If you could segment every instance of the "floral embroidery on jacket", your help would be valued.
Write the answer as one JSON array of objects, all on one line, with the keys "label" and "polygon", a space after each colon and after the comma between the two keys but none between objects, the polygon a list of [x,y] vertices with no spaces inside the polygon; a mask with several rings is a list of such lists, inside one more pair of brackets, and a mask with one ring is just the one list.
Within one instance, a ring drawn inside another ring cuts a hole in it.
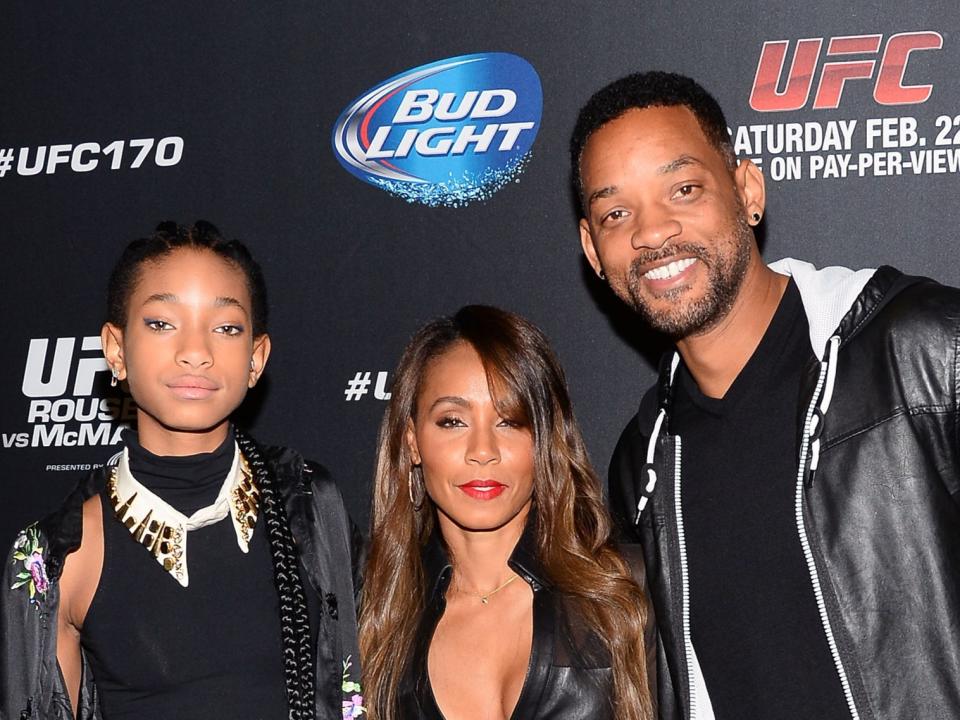
[{"label": "floral embroidery on jacket", "polygon": [[38,597],[45,599],[49,584],[43,554],[44,550],[41,546],[37,527],[33,525],[22,531],[15,540],[12,561],[13,565],[21,561],[23,568],[15,577],[15,582],[11,585],[11,589],[26,587],[32,603],[38,603]]},{"label": "floral embroidery on jacket", "polygon": [[345,694],[351,694],[350,699],[344,699],[342,703],[342,720],[351,720],[359,717],[365,714],[366,710],[363,706],[363,700],[361,687],[360,683],[351,680],[349,671],[352,665],[349,655],[343,663],[342,690]]}]

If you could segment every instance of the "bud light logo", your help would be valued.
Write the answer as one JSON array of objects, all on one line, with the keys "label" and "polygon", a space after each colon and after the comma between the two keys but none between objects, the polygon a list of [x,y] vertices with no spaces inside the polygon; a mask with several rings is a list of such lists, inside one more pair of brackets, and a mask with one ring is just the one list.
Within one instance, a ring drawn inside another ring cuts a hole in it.
[{"label": "bud light logo", "polygon": [[406,200],[430,206],[461,207],[473,201],[486,199],[519,176],[529,158],[542,114],[542,90],[538,74],[524,58],[508,53],[483,53],[454,57],[417,67],[386,80],[351,102],[336,121],[332,141],[338,160],[352,174]]}]

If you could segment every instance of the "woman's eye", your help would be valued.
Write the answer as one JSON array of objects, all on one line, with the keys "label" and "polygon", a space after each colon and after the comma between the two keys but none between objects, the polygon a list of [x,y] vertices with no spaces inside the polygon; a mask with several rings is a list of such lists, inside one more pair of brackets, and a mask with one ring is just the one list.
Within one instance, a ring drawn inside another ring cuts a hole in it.
[{"label": "woman's eye", "polygon": [[499,421],[498,426],[502,427],[513,428],[520,428],[524,425],[520,422],[504,418]]},{"label": "woman's eye", "polygon": [[156,332],[160,332],[174,328],[171,324],[163,320],[145,319],[144,322],[148,328]]},{"label": "woman's eye", "polygon": [[243,333],[243,327],[239,325],[227,324],[229,325],[225,325],[219,326],[215,329],[215,332],[226,335],[230,336],[234,336],[239,335]]},{"label": "woman's eye", "polygon": [[443,416],[436,421],[436,424],[440,427],[444,428],[461,427],[466,426],[461,419],[455,416]]}]

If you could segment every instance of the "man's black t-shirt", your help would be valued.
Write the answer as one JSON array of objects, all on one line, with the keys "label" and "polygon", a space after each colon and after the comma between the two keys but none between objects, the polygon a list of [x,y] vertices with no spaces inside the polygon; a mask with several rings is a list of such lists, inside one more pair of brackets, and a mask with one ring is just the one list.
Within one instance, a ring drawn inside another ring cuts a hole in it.
[{"label": "man's black t-shirt", "polygon": [[682,436],[681,495],[689,574],[690,622],[693,643],[718,720],[801,720],[847,717],[847,706],[819,615],[798,532],[795,511],[799,441],[797,429],[800,375],[812,357],[807,324],[797,287],[792,280],[758,348],[722,399],[704,396],[683,364],[678,368],[671,432]]}]

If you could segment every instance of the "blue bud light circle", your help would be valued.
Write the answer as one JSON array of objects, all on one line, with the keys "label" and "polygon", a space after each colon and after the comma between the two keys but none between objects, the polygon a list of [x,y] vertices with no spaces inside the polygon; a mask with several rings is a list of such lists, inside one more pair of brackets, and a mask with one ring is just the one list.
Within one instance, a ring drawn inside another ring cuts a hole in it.
[{"label": "blue bud light circle", "polygon": [[505,53],[479,53],[445,59],[405,71],[375,86],[351,102],[336,121],[332,137],[334,152],[344,168],[359,178],[405,200],[430,206],[461,207],[471,202],[488,199],[503,186],[519,177],[530,157],[542,116],[542,89],[539,77],[530,63],[516,55]]}]

